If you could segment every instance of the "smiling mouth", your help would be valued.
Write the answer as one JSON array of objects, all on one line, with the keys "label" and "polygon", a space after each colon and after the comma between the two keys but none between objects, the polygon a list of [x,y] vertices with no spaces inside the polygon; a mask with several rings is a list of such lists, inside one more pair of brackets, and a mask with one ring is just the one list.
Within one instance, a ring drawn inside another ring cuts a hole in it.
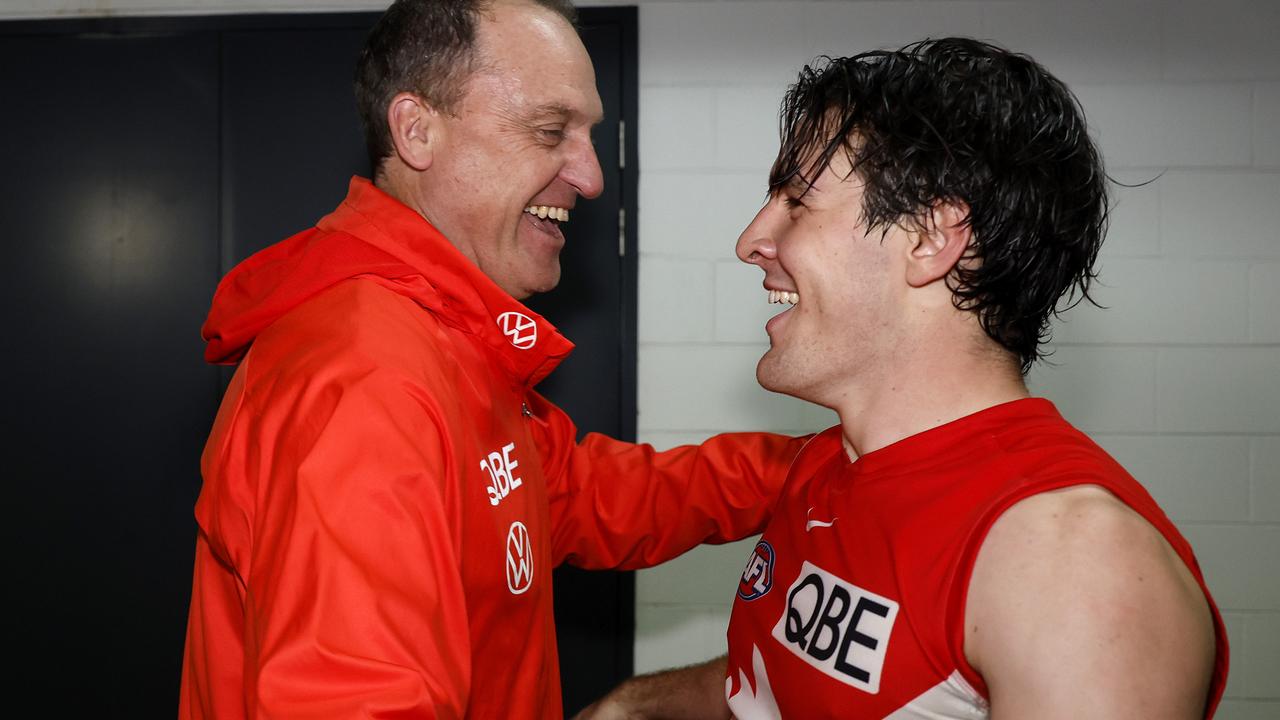
[{"label": "smiling mouth", "polygon": [[540,219],[549,219],[556,222],[568,222],[569,218],[569,209],[561,207],[540,205],[532,205],[525,208],[524,212],[534,216]]},{"label": "smiling mouth", "polygon": [[524,217],[534,229],[560,242],[564,242],[564,236],[560,226],[569,219],[569,209],[563,207],[539,205],[532,205],[524,208]]},{"label": "smiling mouth", "polygon": [[768,292],[768,302],[771,304],[786,304],[794,306],[800,301],[800,293],[778,290],[769,289]]},{"label": "smiling mouth", "polygon": [[775,341],[774,334],[787,319],[800,301],[800,293],[791,291],[766,288],[769,304],[780,304],[785,306],[783,310],[772,317],[765,323],[765,329],[770,337],[771,344]]}]

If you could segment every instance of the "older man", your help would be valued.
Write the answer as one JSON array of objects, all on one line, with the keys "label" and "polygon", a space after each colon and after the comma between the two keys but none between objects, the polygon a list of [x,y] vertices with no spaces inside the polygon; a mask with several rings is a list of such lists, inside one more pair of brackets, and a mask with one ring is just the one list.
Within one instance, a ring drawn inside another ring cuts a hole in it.
[{"label": "older man", "polygon": [[762,269],[771,300],[788,306],[766,324],[771,347],[758,363],[757,378],[764,387],[835,409],[841,423],[816,437],[796,460],[774,513],[740,580],[728,632],[728,660],[627,682],[585,715],[589,717],[885,718],[1188,719],[1212,715],[1225,687],[1227,636],[1190,547],[1145,490],[1100,448],[1066,422],[1048,400],[1030,397],[1022,376],[1043,351],[1050,318],[1063,297],[1086,295],[1107,223],[1106,177],[1076,100],[1064,85],[1031,59],[978,41],[952,38],[834,60],[805,68],[784,101],[782,147],[769,179],[770,197],[736,244],[739,258]]},{"label": "older man", "polygon": [[356,177],[343,204],[314,227],[253,256],[223,279],[204,330],[209,361],[240,364],[215,422],[202,462],[205,483],[195,512],[200,526],[181,697],[181,717],[555,717],[561,713],[550,570],[564,560],[585,567],[640,567],[668,559],[703,541],[726,541],[758,531],[799,441],[768,435],[725,436],[665,453],[592,435],[578,446],[570,419],[531,389],[571,350],[571,344],[518,300],[557,285],[564,224],[579,198],[599,195],[603,177],[588,133],[602,115],[591,63],[572,25],[573,8],[564,1],[399,0],[373,29],[358,65],[357,94],[376,171],[373,183]]}]

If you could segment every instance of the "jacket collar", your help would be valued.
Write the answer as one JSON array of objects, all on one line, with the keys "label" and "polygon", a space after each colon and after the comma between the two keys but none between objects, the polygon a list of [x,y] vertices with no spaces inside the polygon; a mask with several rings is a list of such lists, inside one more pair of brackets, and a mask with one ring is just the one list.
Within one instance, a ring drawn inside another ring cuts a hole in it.
[{"label": "jacket collar", "polygon": [[575,347],[552,324],[501,289],[421,215],[380,190],[365,178],[353,177],[350,184],[348,196],[336,210],[317,224],[318,228],[352,235],[421,271],[423,277],[435,292],[437,298],[417,297],[423,294],[408,290],[423,306],[440,313],[447,322],[475,336],[493,352],[513,378],[529,386],[536,384],[554,369]]}]

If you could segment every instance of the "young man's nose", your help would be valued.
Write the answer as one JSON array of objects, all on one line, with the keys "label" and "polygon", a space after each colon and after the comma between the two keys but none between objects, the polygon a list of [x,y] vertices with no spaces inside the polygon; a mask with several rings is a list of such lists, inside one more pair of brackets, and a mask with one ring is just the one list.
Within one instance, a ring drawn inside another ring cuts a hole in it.
[{"label": "young man's nose", "polygon": [[737,256],[742,262],[759,265],[776,258],[776,248],[770,228],[771,210],[772,202],[765,205],[756,215],[749,225],[745,228],[738,238],[735,249]]}]

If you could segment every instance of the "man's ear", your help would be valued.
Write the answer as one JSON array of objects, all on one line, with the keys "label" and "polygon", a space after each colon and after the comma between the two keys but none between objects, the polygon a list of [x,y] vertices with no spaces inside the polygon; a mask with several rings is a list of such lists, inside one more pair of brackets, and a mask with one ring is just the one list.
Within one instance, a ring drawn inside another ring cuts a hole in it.
[{"label": "man's ear", "polygon": [[960,201],[937,201],[921,219],[920,226],[910,234],[911,240],[906,279],[911,287],[922,287],[947,276],[964,255],[971,241],[971,229],[965,221],[969,212],[968,205]]},{"label": "man's ear", "polygon": [[391,138],[396,153],[404,163],[415,170],[423,171],[431,166],[439,133],[443,130],[439,113],[418,95],[408,92],[402,92],[393,97],[387,109],[387,120]]}]

